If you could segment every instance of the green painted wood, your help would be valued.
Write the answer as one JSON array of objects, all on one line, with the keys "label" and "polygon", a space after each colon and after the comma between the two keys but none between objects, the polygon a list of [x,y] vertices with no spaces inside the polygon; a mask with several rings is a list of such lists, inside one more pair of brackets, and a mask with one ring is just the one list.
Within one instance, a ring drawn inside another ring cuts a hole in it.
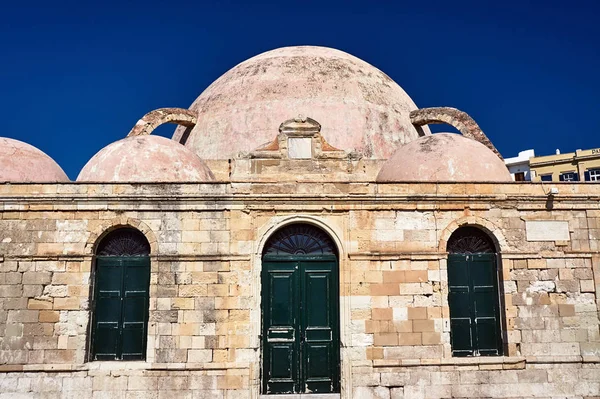
[{"label": "green painted wood", "polygon": [[92,320],[92,360],[141,360],[145,358],[149,301],[150,260],[148,256],[138,257],[97,257],[96,261],[94,298]]},{"label": "green painted wood", "polygon": [[339,286],[337,261],[335,256],[323,256],[265,256],[263,260],[262,292],[263,314],[263,393],[339,393]]},{"label": "green painted wood", "polygon": [[449,294],[448,298],[450,310],[451,337],[453,356],[502,355],[502,340],[500,332],[500,318],[497,271],[495,259],[495,254],[450,254],[448,258],[448,276]]}]

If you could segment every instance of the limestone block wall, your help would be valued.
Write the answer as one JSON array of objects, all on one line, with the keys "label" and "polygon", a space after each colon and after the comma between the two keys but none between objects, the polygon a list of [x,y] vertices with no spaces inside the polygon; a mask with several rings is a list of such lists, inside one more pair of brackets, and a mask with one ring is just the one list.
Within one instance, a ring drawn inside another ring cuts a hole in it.
[{"label": "limestone block wall", "polygon": [[[119,184],[0,185],[0,397],[118,397],[257,398],[260,382],[260,254],[266,237],[285,223],[308,222],[323,228],[340,247],[342,398],[547,397],[600,397],[600,342],[598,312],[600,308],[600,188],[591,185],[565,184],[560,187],[563,196],[550,201],[537,184],[394,184],[344,183],[294,184],[254,183],[214,184],[127,185]],[[94,248],[105,232],[120,226],[133,226],[145,234],[151,245],[151,279],[147,358],[145,362],[89,362],[89,307]],[[451,354],[445,245],[453,230],[464,224],[477,225],[493,236],[500,253],[501,300],[505,354],[499,357],[453,358]]]}]

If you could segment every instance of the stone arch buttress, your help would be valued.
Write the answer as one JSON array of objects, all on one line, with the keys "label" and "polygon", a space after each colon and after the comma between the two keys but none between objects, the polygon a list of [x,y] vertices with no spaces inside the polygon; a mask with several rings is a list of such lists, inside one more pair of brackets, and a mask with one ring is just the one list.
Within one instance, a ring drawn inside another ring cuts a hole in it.
[{"label": "stone arch buttress", "polygon": [[192,111],[186,109],[176,108],[161,108],[149,112],[142,117],[131,130],[128,134],[128,138],[130,136],[149,135],[159,126],[166,123],[173,123],[190,128],[196,125],[197,121],[197,115]]}]

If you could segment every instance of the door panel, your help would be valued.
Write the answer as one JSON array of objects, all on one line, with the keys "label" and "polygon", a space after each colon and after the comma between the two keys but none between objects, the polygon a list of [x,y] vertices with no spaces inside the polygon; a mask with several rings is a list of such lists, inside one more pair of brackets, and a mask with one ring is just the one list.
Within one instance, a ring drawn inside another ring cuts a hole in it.
[{"label": "door panel", "polygon": [[[302,352],[304,372],[300,379],[304,381],[305,390],[302,392],[328,393],[336,391],[337,370],[339,361],[335,353],[335,344],[339,348],[337,328],[338,312],[338,298],[337,279],[335,275],[336,265],[334,261],[312,262],[301,262],[304,291],[304,296],[301,306],[304,314],[302,326],[303,343]],[[336,317],[331,317],[334,312]]]},{"label": "door panel", "polygon": [[263,393],[304,393],[308,392],[323,393],[339,392],[339,303],[337,269],[337,261],[332,256],[270,256],[263,259],[263,290],[262,294],[263,306]]},{"label": "door panel", "polygon": [[263,314],[264,322],[263,361],[268,377],[267,382],[271,393],[286,393],[295,392],[298,388],[298,358],[299,344],[297,327],[298,311],[296,305],[298,294],[299,275],[296,262],[283,262],[279,261],[265,264],[266,272],[263,270]]},{"label": "door panel", "polygon": [[293,328],[297,314],[294,308],[294,297],[297,295],[295,286],[297,278],[295,271],[290,272],[286,270],[278,271],[274,270],[270,277],[271,298],[270,309],[270,323],[272,327],[284,327]]},{"label": "door panel", "polygon": [[272,373],[271,378],[274,380],[278,380],[278,383],[289,383],[290,385],[294,383],[294,377],[293,372],[295,368],[293,367],[294,357],[293,344],[274,342],[271,347],[270,356],[270,361],[272,365]]},{"label": "door panel", "polygon": [[305,300],[306,313],[306,327],[330,327],[330,322],[329,307],[325,306],[328,302],[330,281],[330,277],[329,273],[318,273],[310,272],[305,274],[306,292]]}]

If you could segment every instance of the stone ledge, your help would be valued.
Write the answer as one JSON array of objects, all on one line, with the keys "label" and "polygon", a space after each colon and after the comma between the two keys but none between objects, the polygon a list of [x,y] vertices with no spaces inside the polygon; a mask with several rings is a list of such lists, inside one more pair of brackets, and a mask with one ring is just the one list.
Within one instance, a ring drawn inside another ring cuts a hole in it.
[{"label": "stone ledge", "polygon": [[348,253],[348,258],[355,260],[398,260],[402,259],[419,260],[436,260],[445,259],[447,256],[447,252],[430,251],[432,252],[356,252]]},{"label": "stone ledge", "polygon": [[413,359],[381,360],[373,360],[373,368],[402,367],[429,366],[463,366],[486,365],[490,365],[495,364],[499,365],[510,364],[512,365],[522,363],[524,369],[524,364],[526,360],[524,357],[513,357],[499,356],[497,357],[488,356],[484,357],[470,357],[439,359],[440,358],[426,359]]},{"label": "stone ledge", "polygon": [[[348,257],[353,260],[438,260],[447,258],[449,252],[430,251],[432,252],[389,251],[391,252],[354,252],[348,253]],[[572,251],[543,253],[537,252],[524,252],[504,251],[500,253],[502,259],[510,260],[519,259],[546,259],[550,258],[555,259],[566,259],[581,258],[588,259],[600,251],[587,250],[585,251]]]},{"label": "stone ledge", "polygon": [[536,364],[573,363],[587,363],[585,364],[594,363],[600,363],[600,356],[586,356],[575,355],[571,356],[527,356],[525,360],[527,363]]},{"label": "stone ledge", "polygon": [[259,395],[259,399],[340,399],[341,394],[337,393],[325,394],[318,394],[313,393],[309,394],[288,394],[266,395]]},{"label": "stone ledge", "polygon": [[248,363],[154,363],[130,361],[123,362],[117,361],[105,361],[103,362],[92,362],[84,364],[68,365],[70,364],[50,364],[0,365],[0,373],[21,372],[64,372],[87,371],[96,371],[100,370],[125,372],[132,371],[180,371],[229,370],[233,369],[244,370],[250,367]]},{"label": "stone ledge", "polygon": [[[207,261],[249,261],[252,257],[247,254],[222,254],[217,253],[213,254],[154,254],[150,255],[151,260],[160,261],[176,261],[180,262]],[[46,255],[9,255],[7,259],[35,261],[59,261],[63,260],[76,261],[91,261],[94,255],[70,254]],[[0,262],[3,262],[3,258],[0,258]]]},{"label": "stone ledge", "polygon": [[527,364],[571,364],[575,363],[588,364],[600,364],[600,356],[577,356],[538,356],[516,357],[499,356],[499,357],[472,357],[439,359],[405,359],[373,360],[373,368],[419,367],[426,366],[453,366],[457,367],[468,366],[479,366],[485,368],[493,365],[502,366],[499,368],[525,369]]}]

